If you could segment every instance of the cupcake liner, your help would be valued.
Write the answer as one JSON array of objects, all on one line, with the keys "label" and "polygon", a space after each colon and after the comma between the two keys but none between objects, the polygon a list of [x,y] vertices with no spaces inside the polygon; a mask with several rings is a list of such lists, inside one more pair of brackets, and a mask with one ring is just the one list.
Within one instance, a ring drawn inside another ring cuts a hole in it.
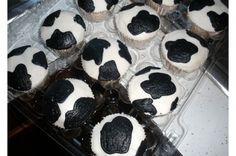
[{"label": "cupcake liner", "polygon": [[146,4],[153,8],[155,11],[156,9],[156,11],[159,15],[164,16],[169,13],[170,13],[175,10],[176,10],[178,5],[171,6],[161,5],[158,4],[153,2],[153,0],[146,0]]}]

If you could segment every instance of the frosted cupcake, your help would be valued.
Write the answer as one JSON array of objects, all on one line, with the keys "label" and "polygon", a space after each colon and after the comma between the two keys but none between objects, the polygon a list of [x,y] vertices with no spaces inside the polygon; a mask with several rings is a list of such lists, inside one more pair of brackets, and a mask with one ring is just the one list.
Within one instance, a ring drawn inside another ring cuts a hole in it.
[{"label": "frosted cupcake", "polygon": [[118,2],[118,0],[76,0],[77,4],[79,8],[80,13],[87,19],[93,22],[100,22],[107,19],[112,16],[112,12],[115,6]]},{"label": "frosted cupcake", "polygon": [[157,13],[163,16],[174,11],[174,9],[175,11],[177,7],[181,0],[146,0],[146,4],[150,6],[155,10],[157,11]]},{"label": "frosted cupcake", "polygon": [[204,64],[207,59],[209,51],[206,42],[202,38],[195,34],[189,31],[185,30],[177,30],[172,32],[165,35],[161,43],[160,52],[161,59],[164,65],[164,67],[171,71],[172,73],[180,75],[183,75],[187,73],[190,73],[196,70]]},{"label": "frosted cupcake", "polygon": [[40,35],[43,41],[46,46],[47,47],[55,51],[59,56],[64,57],[70,56],[71,54],[75,53],[77,48],[80,48],[83,44],[84,37],[86,28],[86,26],[83,20],[80,15],[67,11],[63,11],[59,10],[54,12],[47,16],[42,25],[40,29]]},{"label": "frosted cupcake", "polygon": [[139,149],[142,142],[143,141],[144,141],[146,137],[145,132],[143,128],[138,122],[136,119],[128,115],[124,114],[111,114],[113,115],[106,116],[101,122],[96,125],[93,129],[91,140],[91,146],[92,150],[96,156],[119,156],[135,156]]},{"label": "frosted cupcake", "polygon": [[141,3],[132,3],[132,4],[125,6],[121,8],[120,12],[115,15],[115,26],[121,39],[127,43],[129,45],[135,48],[141,49],[145,49],[156,35],[161,25],[159,16],[158,15],[155,10]]},{"label": "frosted cupcake", "polygon": [[117,82],[126,72],[132,63],[132,59],[129,51],[127,47],[119,40],[118,40],[111,38],[95,38],[91,40],[85,45],[85,46],[81,56],[82,66],[85,72],[92,78],[97,81],[106,83],[106,82],[110,83]]},{"label": "frosted cupcake", "polygon": [[47,78],[48,72],[48,65],[46,57],[44,52],[36,48],[32,47],[28,45],[26,46],[19,47],[11,51],[8,55],[8,86],[16,91],[21,92],[30,92],[39,87],[42,86]]},{"label": "frosted cupcake", "polygon": [[179,100],[181,95],[182,95],[182,89],[177,81],[174,76],[167,72],[157,67],[149,66],[134,74],[136,75],[130,80],[128,87],[128,94],[131,102],[134,108],[138,111],[146,115],[151,116],[158,116],[165,115],[171,112],[176,109]]},{"label": "frosted cupcake", "polygon": [[89,86],[84,81],[76,79],[70,78],[66,78],[68,79],[64,79],[58,80],[51,84],[46,91],[44,97],[43,96],[42,110],[45,117],[51,124],[62,129],[74,129],[80,127],[90,116],[95,110],[96,105],[93,93]]},{"label": "frosted cupcake", "polygon": [[192,26],[191,31],[192,31],[201,36],[204,38],[213,38],[213,39],[223,31],[228,25],[228,8],[220,1],[222,0],[193,0],[190,4],[188,8],[188,17],[192,23]]}]

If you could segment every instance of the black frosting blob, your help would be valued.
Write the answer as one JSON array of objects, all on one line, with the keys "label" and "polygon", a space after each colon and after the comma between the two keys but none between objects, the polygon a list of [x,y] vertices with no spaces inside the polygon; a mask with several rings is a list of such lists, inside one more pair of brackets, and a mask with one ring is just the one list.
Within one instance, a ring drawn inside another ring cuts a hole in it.
[{"label": "black frosting blob", "polygon": [[107,4],[107,10],[110,10],[112,6],[117,4],[118,2],[118,0],[105,0]]},{"label": "black frosting blob", "polygon": [[83,19],[80,15],[75,15],[74,20],[76,22],[79,24],[86,30],[86,26]]},{"label": "black frosting blob", "polygon": [[208,48],[207,42],[202,38],[198,35],[194,33],[193,33],[190,31],[186,30],[186,33],[190,36],[198,40],[199,40],[200,44],[204,47]]},{"label": "black frosting blob", "polygon": [[174,111],[172,110],[176,109],[179,98],[178,97],[172,102],[171,106],[171,109],[169,110]]},{"label": "black frosting blob", "polygon": [[98,80],[105,81],[116,80],[120,78],[120,74],[117,68],[116,64],[114,60],[110,61],[109,61],[104,64],[105,65],[100,66],[99,71],[99,73]]},{"label": "black frosting blob", "polygon": [[56,29],[53,33],[51,37],[51,38],[46,40],[46,45],[51,48],[58,50],[68,49],[72,47],[74,44],[75,46],[77,42],[72,32],[68,31],[63,33],[64,32],[62,32],[58,29]]},{"label": "black frosting blob", "polygon": [[47,26],[48,27],[53,25],[55,21],[55,19],[59,17],[61,12],[61,10],[58,10],[52,13],[48,16],[47,17],[44,22],[43,25],[43,26]]},{"label": "black frosting blob", "polygon": [[93,12],[95,10],[95,6],[94,5],[93,0],[77,0],[79,7],[80,7],[84,10],[89,13]]},{"label": "black frosting blob", "polygon": [[138,35],[144,32],[146,33],[150,33],[155,31],[159,28],[160,22],[159,17],[155,15],[151,15],[148,11],[144,10],[141,10],[136,16],[132,18],[131,23],[129,23],[127,27],[128,27],[129,32],[134,35]]},{"label": "black frosting blob", "polygon": [[174,94],[176,92],[176,88],[175,84],[171,81],[171,77],[167,74],[163,73],[160,73],[156,72],[158,73],[153,73],[149,75],[149,80],[143,81],[140,85],[145,92],[149,94],[150,94],[153,99],[161,98],[162,96],[166,96]]},{"label": "black frosting blob", "polygon": [[101,133],[100,142],[101,142],[101,146],[104,151],[109,154],[120,153],[118,154],[123,154],[128,152],[130,147],[132,136],[133,126],[129,119],[126,118],[121,116],[120,116],[113,118],[112,122],[107,122],[103,127],[100,133]]},{"label": "black frosting blob", "polygon": [[207,6],[213,6],[215,4],[214,0],[194,0],[190,3],[189,10],[190,11],[198,11],[202,9]]},{"label": "black frosting blob", "polygon": [[144,6],[144,4],[142,3],[131,3],[131,4],[124,6],[119,10],[121,11],[125,11],[131,9],[136,6]]},{"label": "black frosting blob", "polygon": [[82,56],[83,54],[83,59],[87,61],[94,60],[97,65],[100,65],[101,64],[103,59],[103,55],[104,49],[106,49],[110,47],[111,45],[107,40],[95,38],[90,41],[85,45],[84,50]]},{"label": "black frosting blob", "polygon": [[213,11],[211,11],[206,14],[209,16],[211,23],[213,27],[216,32],[219,31],[224,30],[228,25],[228,14],[224,12],[221,14],[220,15]]},{"label": "black frosting blob", "polygon": [[46,69],[48,68],[48,65],[46,57],[43,51],[42,51],[35,53],[33,56],[32,63],[36,65],[40,66]]},{"label": "black frosting blob", "polygon": [[31,89],[32,84],[31,79],[30,81],[31,76],[32,75],[28,74],[27,67],[23,64],[18,64],[13,72],[9,72],[8,70],[8,86],[9,86],[17,90],[22,91],[27,91]]},{"label": "black frosting blob", "polygon": [[128,49],[126,46],[127,45],[124,45],[121,41],[117,40],[119,47],[120,48],[119,53],[120,57],[121,57],[125,59],[131,64],[132,64],[132,59]]},{"label": "black frosting blob", "polygon": [[18,56],[24,53],[27,48],[32,47],[29,45],[25,45],[27,46],[24,46],[17,48],[13,50],[8,54],[8,58],[12,57],[13,56]]},{"label": "black frosting blob", "polygon": [[67,129],[78,128],[82,123],[86,121],[89,117],[95,110],[95,99],[87,97],[83,97],[81,98],[80,98],[75,102],[73,110],[66,112],[65,117],[64,127]]},{"label": "black frosting blob", "polygon": [[135,76],[143,75],[144,74],[149,72],[153,69],[161,69],[158,67],[157,67],[150,66],[146,67],[135,74]]},{"label": "black frosting blob", "polygon": [[175,62],[182,63],[187,63],[191,60],[191,56],[196,53],[198,52],[198,47],[192,43],[187,41],[188,40],[183,39],[179,39],[175,41],[169,41],[165,43],[165,46],[168,51],[167,55],[170,60]]},{"label": "black frosting blob", "polygon": [[135,109],[144,113],[151,113],[149,114],[153,115],[157,114],[157,110],[156,110],[155,106],[152,105],[153,101],[153,100],[149,98],[144,98],[146,99],[142,99],[134,100],[132,103]]}]

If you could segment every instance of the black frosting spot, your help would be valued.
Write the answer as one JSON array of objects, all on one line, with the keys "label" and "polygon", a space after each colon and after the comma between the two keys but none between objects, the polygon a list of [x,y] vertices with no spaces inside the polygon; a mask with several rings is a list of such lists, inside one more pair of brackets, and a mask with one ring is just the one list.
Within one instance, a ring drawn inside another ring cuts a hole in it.
[{"label": "black frosting spot", "polygon": [[95,6],[94,5],[93,0],[77,0],[79,7],[80,7],[87,12],[89,12],[89,13],[94,11],[95,10]]},{"label": "black frosting spot", "polygon": [[171,109],[169,110],[174,111],[172,110],[176,109],[179,98],[178,97],[172,102],[171,106]]},{"label": "black frosting spot", "polygon": [[74,87],[70,81],[66,80],[59,80],[50,85],[46,92],[44,96],[43,109],[44,114],[45,112],[46,118],[46,119],[52,123],[54,123],[57,121],[61,114],[61,112],[58,105],[59,104],[63,103],[67,98],[74,90]]},{"label": "black frosting spot", "polygon": [[44,22],[43,25],[44,26],[52,26],[54,23],[56,18],[58,18],[60,14],[61,10],[59,10],[54,12],[48,16],[47,17]]},{"label": "black frosting spot", "polygon": [[118,154],[123,154],[128,152],[131,143],[133,127],[132,123],[127,118],[120,116],[118,116],[111,121],[113,122],[107,122],[103,127],[100,133],[101,133],[101,139],[100,137],[101,146],[104,151],[109,154],[120,153]]},{"label": "black frosting spot", "polygon": [[144,6],[144,4],[142,3],[132,3],[128,5],[121,8],[120,11],[123,11],[131,9],[136,6]]},{"label": "black frosting spot", "polygon": [[149,33],[156,31],[159,27],[160,23],[158,16],[149,14],[149,12],[145,10],[141,10],[136,16],[132,18],[131,23],[128,24],[128,29],[132,35],[138,35],[144,32]]},{"label": "black frosting spot", "polygon": [[20,47],[13,50],[8,54],[8,58],[12,57],[13,56],[17,56],[23,54],[27,48],[32,47],[29,45],[25,45],[27,46]]},{"label": "black frosting spot", "polygon": [[169,75],[162,73],[153,73],[149,75],[149,80],[144,81],[140,84],[142,88],[146,93],[150,94],[153,99],[161,98],[161,96],[165,96],[174,94],[176,92],[176,88],[175,84],[171,81],[171,77]]},{"label": "black frosting spot", "polygon": [[84,22],[84,21],[80,15],[76,15],[74,18],[74,21],[81,25],[86,31],[86,26]]},{"label": "black frosting spot", "polygon": [[119,51],[119,55],[123,58],[127,60],[131,65],[132,63],[132,59],[128,49],[126,46],[127,45],[124,45],[121,41],[117,40],[117,41],[119,45],[120,50]]},{"label": "black frosting spot", "polygon": [[36,65],[38,65],[45,68],[46,70],[48,67],[48,65],[46,57],[44,53],[44,52],[41,51],[36,53],[33,55],[32,63]]},{"label": "black frosting spot", "polygon": [[51,38],[46,40],[46,45],[51,48],[58,50],[68,49],[72,47],[74,44],[75,46],[77,42],[72,32],[68,31],[63,33],[64,32],[62,32],[58,29],[56,29],[52,35]]},{"label": "black frosting spot", "polygon": [[107,10],[111,10],[110,9],[112,6],[117,4],[118,2],[118,0],[105,0],[107,4]]},{"label": "black frosting spot", "polygon": [[103,57],[103,53],[104,49],[106,49],[112,45],[107,41],[103,39],[100,39],[96,38],[94,39],[93,39],[86,44],[83,52],[83,59],[88,61],[93,60],[94,60],[97,65],[100,65],[102,63]]},{"label": "black frosting spot", "polygon": [[175,41],[170,41],[166,42],[165,46],[168,51],[167,55],[170,60],[175,62],[182,63],[187,63],[191,60],[191,56],[196,53],[198,52],[198,47],[192,43],[187,41],[184,39],[179,39]]},{"label": "black frosting spot", "polygon": [[68,111],[65,115],[66,118],[65,119],[64,126],[66,129],[77,128],[85,121],[89,118],[90,115],[94,112],[95,108],[95,100],[93,98],[83,97],[84,98],[80,98],[75,102],[73,110]]},{"label": "black frosting spot", "polygon": [[198,40],[199,40],[199,41],[202,46],[207,48],[208,46],[207,47],[207,42],[202,38],[196,34],[195,34],[190,31],[186,30],[187,34],[192,37]]},{"label": "black frosting spot", "polygon": [[135,74],[135,76],[138,76],[146,73],[152,70],[153,69],[161,69],[158,67],[157,67],[150,66],[146,67]]},{"label": "black frosting spot", "polygon": [[190,11],[197,11],[202,9],[206,6],[213,6],[215,4],[214,0],[194,0],[190,3],[189,10]]},{"label": "black frosting spot", "polygon": [[117,68],[116,64],[114,60],[107,62],[102,66],[100,66],[99,71],[99,73],[98,80],[105,81],[115,80],[119,79],[120,75],[120,74]]},{"label": "black frosting spot", "polygon": [[23,64],[18,64],[20,65],[17,65],[14,71],[15,72],[9,72],[8,70],[8,86],[9,86],[17,90],[22,91],[26,91],[31,89],[32,83],[30,79],[31,78],[31,74],[30,76],[27,71],[27,67]]},{"label": "black frosting spot", "polygon": [[152,99],[148,98],[144,99],[141,99],[133,101],[132,103],[135,109],[144,113],[151,113],[149,114],[153,115],[157,114],[157,112],[156,108],[152,105],[153,101]]},{"label": "black frosting spot", "polygon": [[224,30],[227,25],[228,27],[228,14],[226,13],[225,12],[219,15],[215,12],[211,11],[206,14],[209,16],[211,23],[214,28],[214,29],[216,32],[219,31]]}]

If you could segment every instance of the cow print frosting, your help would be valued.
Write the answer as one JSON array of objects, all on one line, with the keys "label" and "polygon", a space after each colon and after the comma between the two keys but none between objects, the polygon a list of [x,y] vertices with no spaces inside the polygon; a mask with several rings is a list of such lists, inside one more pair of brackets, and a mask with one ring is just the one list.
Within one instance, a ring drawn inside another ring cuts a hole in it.
[{"label": "cow print frosting", "polygon": [[95,6],[94,5],[93,0],[77,0],[79,7],[80,7],[87,12],[93,12],[95,10]]},{"label": "cow print frosting", "polygon": [[192,43],[187,41],[184,39],[179,39],[175,41],[170,41],[166,42],[165,46],[168,51],[168,53],[167,55],[170,60],[175,62],[182,63],[187,63],[191,60],[191,56],[198,52],[198,47]]},{"label": "cow print frosting", "polygon": [[226,13],[225,12],[219,15],[215,12],[213,11],[208,12],[207,14],[209,17],[213,27],[214,27],[214,28],[216,32],[219,31],[223,30],[228,24],[228,14]]},{"label": "cow print frosting", "polygon": [[109,122],[104,125],[101,131],[101,146],[104,151],[109,154],[112,154],[117,153],[122,154],[127,153],[130,147],[131,142],[131,138],[133,129],[132,123],[126,118],[121,116],[118,116],[111,121],[113,122]]},{"label": "cow print frosting", "polygon": [[31,89],[31,87],[32,83],[30,79],[32,75],[28,74],[27,68],[24,64],[20,64],[18,65],[17,65],[14,71],[15,72],[9,72],[8,70],[8,86],[9,86],[18,90],[22,91],[26,91]]},{"label": "cow print frosting", "polygon": [[33,55],[33,58],[32,63],[36,65],[38,65],[46,69],[48,68],[48,65],[46,57],[44,53],[44,52],[41,51]]},{"label": "cow print frosting", "polygon": [[190,3],[189,10],[190,11],[197,11],[202,9],[207,6],[213,6],[215,4],[214,0],[194,0]]},{"label": "cow print frosting", "polygon": [[190,36],[198,40],[202,46],[207,48],[208,46],[206,41],[202,38],[196,34],[191,32],[191,31],[186,30],[186,33]]},{"label": "cow print frosting", "polygon": [[155,15],[151,15],[148,11],[144,10],[141,10],[136,16],[132,18],[131,23],[128,24],[128,30],[134,35],[138,35],[144,32],[149,33],[156,31],[159,27],[160,23],[159,18]]},{"label": "cow print frosting", "polygon": [[97,65],[100,65],[102,62],[103,57],[103,53],[104,49],[107,49],[111,44],[107,41],[103,39],[100,39],[97,38],[93,39],[87,43],[84,49],[83,54],[83,59],[88,61],[93,60],[94,60]]},{"label": "cow print frosting", "polygon": [[28,45],[26,46],[20,47],[13,50],[8,54],[8,58],[12,57],[13,56],[17,56],[23,54],[27,48],[32,47]]},{"label": "cow print frosting", "polygon": [[118,39],[117,41],[119,45],[120,50],[119,51],[119,55],[123,58],[127,60],[131,65],[132,63],[132,59],[127,47],[120,41]]},{"label": "cow print frosting", "polygon": [[121,11],[125,11],[131,9],[136,6],[144,6],[144,4],[142,3],[132,3],[126,6],[124,6],[119,10]]},{"label": "cow print frosting", "polygon": [[74,21],[81,25],[86,31],[86,26],[81,16],[77,15],[74,17]]},{"label": "cow print frosting", "polygon": [[144,99],[139,99],[132,102],[133,105],[135,109],[139,110],[140,111],[145,113],[147,112],[151,114],[152,115],[153,115],[157,114],[157,110],[156,110],[155,106],[152,105],[153,101],[152,99],[148,98]]},{"label": "cow print frosting", "polygon": [[65,115],[66,117],[64,125],[66,129],[70,129],[79,127],[94,111],[95,109],[95,99],[91,98],[87,98],[83,97],[84,98],[80,98],[75,102],[73,110],[68,111]]},{"label": "cow print frosting", "polygon": [[113,61],[106,62],[104,65],[100,66],[99,71],[99,73],[98,80],[105,81],[113,80],[117,80],[120,76],[120,74],[117,68],[115,61],[111,60]]},{"label": "cow print frosting", "polygon": [[178,97],[172,102],[171,106],[171,109],[169,110],[174,111],[172,110],[176,109],[179,98]]},{"label": "cow print frosting", "polygon": [[57,10],[59,11],[56,11],[48,16],[45,20],[43,24],[43,26],[47,26],[48,27],[53,25],[56,19],[57,18],[58,18],[61,12],[61,10]]},{"label": "cow print frosting", "polygon": [[74,45],[76,45],[76,39],[75,39],[73,34],[71,33],[73,32],[66,31],[68,32],[64,32],[64,33],[57,29],[56,29],[52,35],[50,39],[46,40],[46,44],[47,46],[57,50],[68,49],[72,47]]},{"label": "cow print frosting", "polygon": [[107,4],[107,10],[110,10],[112,6],[117,4],[118,2],[118,0],[105,0]]},{"label": "cow print frosting", "polygon": [[161,69],[158,67],[149,66],[145,68],[136,73],[135,76],[143,75],[144,74],[149,72],[153,69]]}]

